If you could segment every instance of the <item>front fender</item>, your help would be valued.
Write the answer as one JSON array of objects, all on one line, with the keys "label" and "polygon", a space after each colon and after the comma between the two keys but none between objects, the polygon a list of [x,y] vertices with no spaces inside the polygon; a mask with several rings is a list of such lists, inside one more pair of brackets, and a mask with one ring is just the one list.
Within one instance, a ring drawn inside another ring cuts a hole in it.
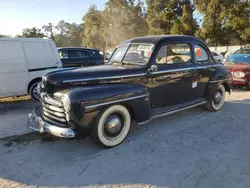
[{"label": "front fender", "polygon": [[147,120],[150,116],[151,110],[150,112],[151,107],[150,103],[148,90],[147,87],[137,84],[112,84],[96,85],[73,89],[68,94],[71,101],[72,105],[70,116],[74,123],[78,125],[84,129],[89,129],[93,123],[97,123],[94,121],[97,120],[99,115],[108,107],[117,104],[121,104],[127,107],[131,114],[133,118],[139,122]]}]

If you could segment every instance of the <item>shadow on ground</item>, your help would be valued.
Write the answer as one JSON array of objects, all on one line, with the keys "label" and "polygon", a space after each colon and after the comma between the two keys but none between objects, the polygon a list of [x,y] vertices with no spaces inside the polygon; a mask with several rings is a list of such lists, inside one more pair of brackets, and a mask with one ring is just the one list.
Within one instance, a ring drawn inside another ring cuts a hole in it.
[{"label": "shadow on ground", "polygon": [[7,181],[29,185],[54,187],[55,186],[66,186],[70,187],[98,185],[121,186],[125,184],[134,187],[143,187],[150,185],[160,186],[173,188],[186,187],[250,187],[250,116],[249,112],[250,106],[250,99],[242,100],[236,100],[227,102],[222,110],[216,113],[209,113],[200,108],[197,108],[153,121],[147,125],[140,127],[140,129],[131,133],[125,142],[119,146],[111,149],[102,149],[95,145],[89,137],[82,140],[60,140],[53,142],[43,142],[39,140],[24,144],[18,144],[8,148],[1,146],[0,151],[0,174],[2,185]]}]

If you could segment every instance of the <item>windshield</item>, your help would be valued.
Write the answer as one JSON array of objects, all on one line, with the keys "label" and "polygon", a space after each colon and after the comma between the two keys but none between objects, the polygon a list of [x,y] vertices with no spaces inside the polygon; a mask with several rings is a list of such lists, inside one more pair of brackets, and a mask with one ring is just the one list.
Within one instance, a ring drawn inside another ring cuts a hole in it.
[{"label": "windshield", "polygon": [[147,64],[151,56],[154,45],[150,44],[131,44],[129,45],[125,45],[117,48],[112,56],[112,57],[109,62],[109,63],[113,64],[116,63],[128,64],[145,65]]},{"label": "windshield", "polygon": [[250,64],[250,54],[248,55],[233,55],[229,57],[228,58],[226,61],[228,63],[242,64],[242,63],[246,64]]},{"label": "windshield", "polygon": [[248,49],[241,49],[236,51],[235,54],[250,54],[250,48]]}]

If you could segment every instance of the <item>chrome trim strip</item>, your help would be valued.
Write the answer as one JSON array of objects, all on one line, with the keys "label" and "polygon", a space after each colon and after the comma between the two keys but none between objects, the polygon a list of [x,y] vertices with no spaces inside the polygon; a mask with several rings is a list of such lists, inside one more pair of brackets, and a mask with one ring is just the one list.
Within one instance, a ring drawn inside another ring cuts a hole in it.
[{"label": "chrome trim strip", "polygon": [[223,66],[219,64],[215,64],[217,65],[209,65],[205,66],[191,67],[187,68],[173,69],[166,70],[154,72],[149,73],[154,75],[156,74],[167,73],[176,72],[183,71],[196,70],[208,68],[219,67]]},{"label": "chrome trim strip", "polygon": [[143,122],[139,122],[138,124],[141,125],[146,124],[153,120],[154,119],[162,117],[173,114],[174,113],[178,112],[192,108],[202,105],[208,102],[206,101],[199,103],[180,109],[174,110],[170,112],[165,113],[153,116],[147,120]]},{"label": "chrome trim strip", "polygon": [[65,118],[66,116],[64,113],[56,112],[48,109],[44,107],[42,107],[43,111],[44,111],[51,114],[52,115],[54,115],[60,118]]},{"label": "chrome trim strip", "polygon": [[199,66],[194,69],[201,69],[208,68],[219,67],[223,67],[223,65],[219,64],[214,64],[216,65],[212,65],[200,66]]},{"label": "chrome trim strip", "polygon": [[214,83],[223,82],[227,80],[216,80],[214,81],[209,81],[209,83]]},{"label": "chrome trim strip", "polygon": [[139,98],[143,98],[144,97],[149,96],[149,94],[145,94],[143,95],[132,97],[127,98],[113,101],[107,102],[102,103],[93,105],[86,106],[85,109],[93,108],[101,106],[110,104],[119,102],[131,100]]},{"label": "chrome trim strip", "polygon": [[45,95],[44,100],[45,102],[51,105],[53,105],[59,107],[63,107],[63,104],[62,103],[55,100],[46,96]]},{"label": "chrome trim strip", "polygon": [[108,79],[114,79],[123,78],[136,77],[143,76],[146,74],[136,74],[132,75],[118,76],[107,77],[103,77],[87,78],[81,79],[67,80],[62,82],[64,83],[77,82],[81,81],[85,82],[86,81],[101,80]]},{"label": "chrome trim strip", "polygon": [[63,118],[52,115],[46,111],[43,111],[44,116],[48,117],[46,118],[51,118],[57,121],[65,123],[67,122],[65,118],[66,117],[61,117]]},{"label": "chrome trim strip", "polygon": [[166,70],[154,72],[149,73],[155,75],[156,74],[169,73],[182,71],[195,70],[195,68],[193,67],[189,67],[191,68],[187,68],[173,69]]}]

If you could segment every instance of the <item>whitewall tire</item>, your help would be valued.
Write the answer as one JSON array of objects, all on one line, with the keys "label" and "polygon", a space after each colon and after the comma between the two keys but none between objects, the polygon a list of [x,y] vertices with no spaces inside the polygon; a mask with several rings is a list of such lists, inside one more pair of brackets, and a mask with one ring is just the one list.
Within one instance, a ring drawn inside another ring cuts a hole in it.
[{"label": "whitewall tire", "polygon": [[218,111],[223,107],[225,100],[226,91],[224,86],[222,84],[218,86],[217,90],[216,90],[212,99],[213,100],[208,101],[208,103],[206,105],[207,110],[214,112],[214,111]]},{"label": "whitewall tire", "polygon": [[97,144],[108,148],[116,146],[120,144],[124,141],[128,134],[131,126],[131,116],[127,108],[121,105],[114,105],[105,110],[100,116],[96,124],[93,128],[92,132],[92,136],[94,140]]}]

